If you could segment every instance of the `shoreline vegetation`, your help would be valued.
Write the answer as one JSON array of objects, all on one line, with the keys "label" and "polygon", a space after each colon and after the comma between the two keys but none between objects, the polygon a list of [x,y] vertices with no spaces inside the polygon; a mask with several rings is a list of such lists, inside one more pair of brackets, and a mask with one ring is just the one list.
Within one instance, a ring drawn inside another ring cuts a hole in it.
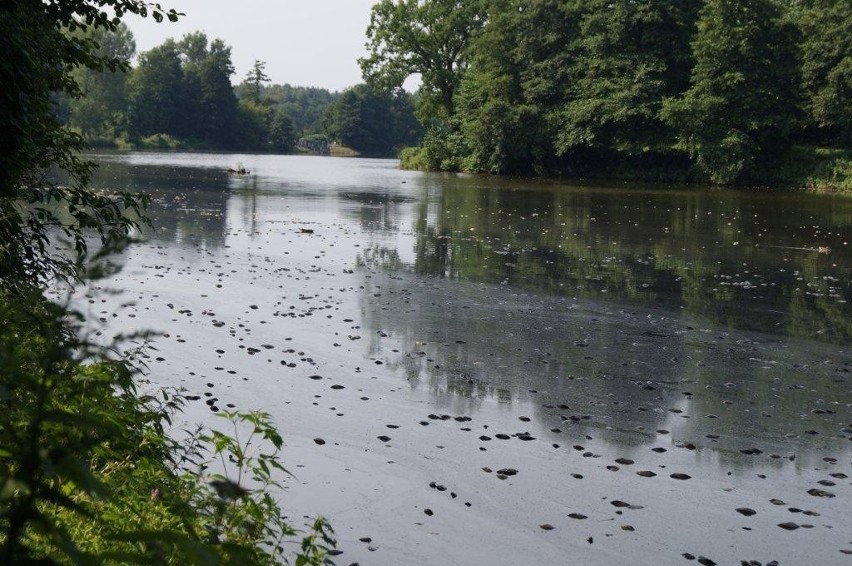
[{"label": "shoreline vegetation", "polygon": [[[802,190],[831,193],[852,193],[852,150],[793,146],[775,168],[766,170],[753,179],[747,177],[729,186],[752,187],[787,190]],[[673,168],[669,169],[645,165],[635,160],[615,158],[606,168],[574,176],[548,177],[568,181],[607,181],[691,185],[707,185],[711,183],[692,168],[683,165],[687,160],[686,155],[680,155],[680,169]],[[212,149],[198,148],[175,139],[154,136],[137,146],[121,144],[94,144],[91,149],[104,149],[122,151],[217,151]],[[400,168],[405,170],[483,173],[475,170],[455,169],[439,169],[430,166],[423,147],[406,147],[399,152]],[[361,153],[350,147],[332,143],[328,144],[327,153],[297,147],[292,154],[299,155],[328,155],[334,157],[363,157]],[[648,156],[644,162],[652,161],[654,157]]]},{"label": "shoreline vegetation", "polygon": [[[128,51],[104,49],[126,29],[119,18],[130,15],[175,21],[182,15],[139,0],[73,0],[34,2],[14,0],[0,4],[0,83],[9,95],[0,97],[0,341],[0,564],[273,564],[330,565],[336,543],[331,526],[321,516],[302,527],[289,524],[277,500],[288,472],[281,462],[282,438],[267,413],[219,411],[224,427],[178,429],[185,395],[182,391],[150,390],[143,371],[150,346],[148,333],[119,337],[104,345],[84,317],[69,299],[51,301],[58,289],[80,289],[89,281],[114,273],[108,258],[133,243],[129,236],[149,221],[145,215],[150,196],[125,192],[107,193],[93,190],[88,183],[95,165],[84,158],[88,138],[67,125],[56,112],[63,100],[80,102],[79,117],[91,117],[110,107],[84,96],[90,86],[79,78],[120,79],[128,67]],[[195,69],[221,87],[227,80],[227,66],[216,67],[214,59],[224,60],[225,48],[215,42],[208,49],[197,37],[196,46],[208,58]],[[270,115],[270,133],[281,132],[286,123]]]},{"label": "shoreline vegetation", "polygon": [[[764,170],[753,177],[745,177],[728,186],[753,187],[787,190],[791,189],[824,192],[852,193],[852,150],[795,146],[788,150],[787,155],[773,168]],[[640,159],[614,157],[598,170],[590,170],[571,176],[559,176],[554,178],[570,181],[608,181],[647,183],[708,185],[712,183],[698,171],[688,165],[688,156],[680,155],[675,167],[667,168],[652,164],[657,157],[648,155]],[[402,149],[399,155],[400,167],[406,170],[486,173],[475,169],[467,169],[463,167],[442,169],[431,165],[427,149],[419,146]],[[664,163],[666,158],[659,157]]]}]

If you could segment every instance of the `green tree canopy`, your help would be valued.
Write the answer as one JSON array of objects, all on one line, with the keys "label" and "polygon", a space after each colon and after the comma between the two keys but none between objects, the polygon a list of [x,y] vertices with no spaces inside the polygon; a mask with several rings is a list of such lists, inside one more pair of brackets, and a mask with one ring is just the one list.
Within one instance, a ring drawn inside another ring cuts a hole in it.
[{"label": "green tree canopy", "polygon": [[795,122],[798,99],[797,34],[793,26],[784,21],[781,9],[773,0],[706,0],[698,22],[698,30],[692,45],[695,61],[690,88],[682,97],[665,101],[662,115],[665,121],[677,130],[681,143],[695,158],[698,164],[715,183],[730,183],[745,173],[758,161],[768,159],[787,146],[791,129]]},{"label": "green tree canopy", "polygon": [[418,127],[414,115],[412,96],[399,89],[392,92],[375,90],[366,84],[360,84],[345,91],[329,108],[324,118],[324,130],[329,137],[365,155],[382,156],[392,155],[403,146],[418,143],[422,129]]},{"label": "green tree canopy", "polygon": [[233,134],[239,120],[237,99],[230,81],[234,70],[231,60],[231,48],[218,38],[208,42],[207,36],[202,31],[185,35],[179,42],[170,39],[140,56],[138,65],[129,81],[130,101],[130,135],[142,137],[157,134],[167,134],[183,139],[193,140],[207,147],[236,148],[239,137]]},{"label": "green tree canopy", "polygon": [[[280,110],[286,113],[290,118],[298,135],[320,133],[322,130],[322,118],[329,105],[341,95],[336,92],[331,92],[325,88],[296,86],[288,84],[271,84],[262,87],[262,102],[276,111]],[[238,98],[242,101],[251,100],[255,97],[254,85],[247,84],[245,81],[235,88]]]},{"label": "green tree canopy", "polygon": [[688,86],[691,57],[689,44],[700,0],[675,0],[664,2],[653,0],[590,0],[576,5],[581,12],[580,26],[574,45],[566,86],[566,103],[560,114],[556,145],[558,152],[563,153],[575,147],[609,148],[638,154],[666,141],[669,132],[658,116],[664,97],[679,95]]},{"label": "green tree canopy", "polygon": [[[370,56],[361,61],[363,73],[372,83],[398,85],[412,73],[442,70],[442,80],[424,77],[419,115],[430,128],[419,151],[406,152],[405,162],[420,169],[433,167],[515,174],[566,174],[574,176],[629,176],[665,180],[707,179],[721,183],[756,181],[776,170],[777,160],[790,151],[792,141],[849,148],[852,117],[852,13],[848,0],[548,0],[494,0],[487,3],[487,13],[475,3],[457,2],[450,16],[447,2],[384,1],[376,5],[368,32]],[[451,65],[442,56],[448,29],[465,39],[461,60]]]},{"label": "green tree canopy", "polygon": [[457,123],[469,149],[468,163],[472,168],[493,173],[529,173],[540,167],[542,154],[552,154],[552,131],[548,129],[547,116],[555,105],[561,106],[563,98],[557,95],[563,88],[566,46],[573,38],[572,30],[577,26],[562,10],[560,0],[538,0],[531,2],[510,0],[492,4],[492,15],[488,25],[473,43],[471,67],[462,80],[456,100]]},{"label": "green tree canopy", "polygon": [[[128,104],[127,87],[128,74],[124,69],[114,70],[96,70],[86,67],[77,67],[70,72],[79,88],[81,96],[68,101],[69,112],[68,121],[71,127],[79,130],[86,140],[91,141],[100,138],[115,138],[125,125]],[[136,51],[133,33],[122,23],[113,31],[98,27],[91,27],[85,32],[79,30],[75,33],[84,34],[99,45],[95,52],[98,56],[110,58],[128,66]]]},{"label": "green tree canopy", "polygon": [[852,8],[847,0],[814,0],[813,5],[805,9],[801,22],[803,34],[802,55],[802,70],[803,88],[806,97],[805,104],[810,120],[818,127],[825,130],[827,141],[838,143],[847,147],[852,146],[852,63]]},{"label": "green tree canopy", "polygon": [[180,51],[176,42],[170,39],[163,44],[141,54],[137,66],[129,80],[128,86],[130,105],[130,133],[135,136],[148,136],[159,133],[181,136],[182,109],[181,102],[184,91],[184,74],[180,58]]},{"label": "green tree canopy", "polygon": [[471,153],[468,166],[496,173],[540,173],[577,166],[582,153],[642,153],[672,142],[671,130],[658,118],[664,97],[681,93],[688,85],[692,57],[689,43],[700,0],[681,0],[665,3],[642,0],[595,0],[591,2],[556,0],[506,0],[491,4],[491,20],[473,43],[471,64],[457,97],[457,121]]},{"label": "green tree canopy", "polygon": [[238,117],[237,99],[229,78],[235,73],[231,60],[231,48],[220,39],[215,39],[208,44],[206,36],[198,31],[195,35],[185,37],[179,44],[187,58],[184,64],[185,81],[184,100],[191,105],[184,110],[186,137],[198,139],[210,147],[231,148],[235,147],[233,132]]},{"label": "green tree canopy", "polygon": [[469,63],[469,48],[471,40],[485,24],[487,3],[483,0],[382,0],[373,6],[367,31],[369,56],[359,60],[365,80],[379,90],[399,88],[408,77],[417,74],[421,79],[421,106],[419,114],[424,124],[433,119],[446,119],[453,115],[454,96],[462,75]]},{"label": "green tree canopy", "polygon": [[329,137],[363,154],[379,156],[393,155],[403,146],[416,144],[420,139],[422,132],[414,116],[414,104],[411,95],[399,89],[392,92],[374,90],[369,85],[361,84],[345,90],[341,95],[328,109],[323,119],[323,129]]}]

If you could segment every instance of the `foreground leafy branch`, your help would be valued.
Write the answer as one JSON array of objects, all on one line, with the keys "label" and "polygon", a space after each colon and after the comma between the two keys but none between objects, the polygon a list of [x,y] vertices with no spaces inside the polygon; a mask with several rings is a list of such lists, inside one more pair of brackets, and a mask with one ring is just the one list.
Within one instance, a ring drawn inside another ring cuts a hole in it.
[{"label": "foreground leafy branch", "polygon": [[66,238],[77,256],[87,252],[87,232],[97,234],[104,245],[126,237],[142,222],[140,213],[148,203],[146,197],[117,191],[113,194],[97,194],[87,186],[94,165],[79,156],[85,145],[81,136],[62,127],[54,114],[53,100],[60,92],[75,98],[82,94],[71,73],[78,68],[119,70],[127,67],[126,61],[98,53],[98,43],[90,37],[70,31],[93,29],[116,31],[126,13],[175,21],[180,14],[140,0],[9,0],[0,4],[0,86],[0,269],[0,278],[7,287],[55,279],[72,280],[80,275],[77,262],[60,253],[54,233],[58,231]]}]

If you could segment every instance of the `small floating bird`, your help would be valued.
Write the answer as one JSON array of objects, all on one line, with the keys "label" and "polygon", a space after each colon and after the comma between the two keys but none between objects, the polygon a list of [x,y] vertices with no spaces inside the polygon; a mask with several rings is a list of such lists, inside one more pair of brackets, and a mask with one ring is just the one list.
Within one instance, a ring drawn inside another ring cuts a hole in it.
[{"label": "small floating bird", "polygon": [[819,254],[828,254],[831,252],[831,248],[827,246],[819,246],[815,248],[803,247],[781,246],[764,246],[768,248],[773,248],[795,250],[808,251],[812,252],[815,251]]}]

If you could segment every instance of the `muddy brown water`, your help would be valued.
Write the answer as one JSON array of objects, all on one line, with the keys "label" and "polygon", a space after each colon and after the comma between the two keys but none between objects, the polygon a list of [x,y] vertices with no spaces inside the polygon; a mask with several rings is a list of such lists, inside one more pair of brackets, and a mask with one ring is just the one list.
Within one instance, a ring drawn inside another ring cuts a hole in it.
[{"label": "muddy brown water", "polygon": [[[395,161],[312,157],[168,153],[99,154],[98,188],[146,190],[154,199],[147,239],[116,258],[123,271],[89,286],[81,303],[94,330],[107,335],[143,329],[162,331],[147,359],[152,386],[180,386],[199,399],[188,404],[187,420],[216,424],[214,408],[262,409],[272,414],[285,439],[284,463],[294,474],[280,498],[294,524],[318,513],[329,518],[340,540],[337,564],[668,564],[711,563],[850,564],[852,549],[852,306],[852,198],[836,196],[644,186],[578,186],[551,182],[399,171]],[[238,177],[226,172],[241,163],[252,174]]]}]

